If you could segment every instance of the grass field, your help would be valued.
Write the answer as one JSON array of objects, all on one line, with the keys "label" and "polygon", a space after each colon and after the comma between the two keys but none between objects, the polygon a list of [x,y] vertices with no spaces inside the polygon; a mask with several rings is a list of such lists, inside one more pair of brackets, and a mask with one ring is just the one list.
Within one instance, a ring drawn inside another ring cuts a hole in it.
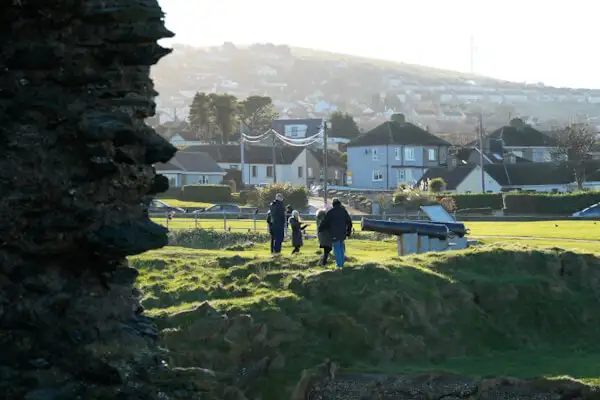
[{"label": "grass field", "polygon": [[[287,244],[281,257],[270,257],[265,243],[219,250],[204,250],[171,246],[130,259],[140,271],[139,285],[144,294],[144,306],[149,314],[156,316],[163,331],[163,342],[171,352],[171,364],[183,367],[201,367],[235,375],[241,363],[247,370],[266,357],[277,361],[277,367],[268,370],[268,378],[255,378],[251,392],[265,400],[287,398],[283,394],[298,380],[301,371],[329,357],[339,363],[345,370],[394,373],[417,371],[445,371],[478,376],[555,377],[567,375],[589,382],[600,383],[600,346],[595,335],[600,327],[600,260],[600,242],[560,242],[560,250],[552,239],[528,240],[525,247],[516,240],[492,238],[483,240],[488,244],[459,252],[434,253],[398,258],[394,242],[350,239],[347,244],[349,261],[345,270],[335,272],[319,267],[315,240],[308,240],[300,255],[290,257]],[[496,235],[548,237],[553,234],[552,223],[493,227],[492,223],[474,223],[473,231]],[[587,238],[595,224],[563,222],[556,228],[572,239]]]},{"label": "grass field", "polygon": [[182,201],[174,199],[158,199],[160,200],[171,206],[175,207],[194,208],[204,208],[208,207],[212,205],[212,203],[198,202],[186,201]]},{"label": "grass field", "polygon": [[[470,236],[485,236],[547,238],[583,240],[600,240],[600,225],[595,221],[545,221],[541,222],[464,222],[470,230]],[[255,229],[266,231],[267,227],[266,222],[261,218],[255,222],[250,219],[229,219],[225,222],[221,219],[199,219],[196,224],[194,219],[177,218],[169,221],[169,229],[191,229],[196,227],[207,229],[224,229],[225,227],[240,231],[251,229]],[[314,221],[309,221],[307,232],[315,232],[315,226]],[[166,218],[155,218],[154,222],[166,224]],[[355,222],[356,229],[360,230],[360,222]]]}]

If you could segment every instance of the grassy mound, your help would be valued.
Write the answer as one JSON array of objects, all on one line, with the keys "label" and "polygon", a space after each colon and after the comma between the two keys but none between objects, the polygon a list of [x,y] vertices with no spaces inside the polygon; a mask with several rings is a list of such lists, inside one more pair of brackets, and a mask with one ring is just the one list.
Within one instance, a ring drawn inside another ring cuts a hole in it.
[{"label": "grassy mound", "polygon": [[[384,261],[365,263],[365,259],[377,259],[376,248],[371,257],[361,252],[342,272],[322,269],[313,250],[298,257],[271,258],[257,250],[238,254],[225,251],[195,251],[173,247],[134,258],[132,262],[141,272],[139,283],[149,313],[158,317],[164,343],[170,351],[171,363],[180,367],[203,367],[223,373],[228,383],[260,395],[262,399],[287,399],[302,370],[330,358],[346,371],[394,373],[434,369],[473,375],[511,375],[521,377],[572,375],[586,380],[599,376],[596,366],[600,358],[600,349],[596,339],[600,324],[600,260],[594,256],[555,249],[541,250],[519,247],[483,246],[463,252],[433,253],[414,257],[394,258],[391,254]],[[375,247],[378,243],[368,242],[365,246]]]}]

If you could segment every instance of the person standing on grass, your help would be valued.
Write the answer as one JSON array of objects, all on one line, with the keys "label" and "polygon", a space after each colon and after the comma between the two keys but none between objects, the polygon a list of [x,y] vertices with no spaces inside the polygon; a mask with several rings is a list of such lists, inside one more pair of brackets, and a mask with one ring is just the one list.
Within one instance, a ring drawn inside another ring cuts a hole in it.
[{"label": "person standing on grass", "polygon": [[307,228],[308,224],[302,224],[298,210],[293,210],[292,215],[289,219],[289,223],[291,230],[291,238],[293,249],[291,254],[299,253],[300,249],[303,245],[303,231]]},{"label": "person standing on grass", "polygon": [[332,243],[331,236],[328,231],[319,231],[318,229],[321,225],[326,215],[327,211],[326,209],[321,209],[317,211],[316,220],[317,227],[318,233],[317,235],[319,243],[319,247],[323,249],[323,254],[321,260],[321,265],[323,266],[327,265],[328,257],[332,249]]},{"label": "person standing on grass", "polygon": [[277,193],[275,200],[271,204],[269,209],[270,219],[270,227],[273,233],[273,253],[278,255],[281,251],[282,243],[284,239],[285,229],[286,224],[285,213],[285,206],[283,202],[283,194]]},{"label": "person standing on grass", "polygon": [[288,232],[289,224],[289,221],[292,216],[293,208],[290,203],[286,206],[286,210],[285,221],[286,219],[285,234],[289,233]]},{"label": "person standing on grass", "polygon": [[323,221],[318,228],[318,232],[327,232],[331,235],[332,245],[336,261],[336,266],[341,269],[344,265],[345,257],[345,239],[351,235],[352,229],[352,220],[346,209],[342,206],[341,201],[337,198],[332,199],[332,208],[327,212]]},{"label": "person standing on grass", "polygon": [[268,230],[270,237],[270,252],[273,253],[274,251],[274,232],[272,226],[271,212],[270,209],[267,213],[266,221],[268,226]]}]

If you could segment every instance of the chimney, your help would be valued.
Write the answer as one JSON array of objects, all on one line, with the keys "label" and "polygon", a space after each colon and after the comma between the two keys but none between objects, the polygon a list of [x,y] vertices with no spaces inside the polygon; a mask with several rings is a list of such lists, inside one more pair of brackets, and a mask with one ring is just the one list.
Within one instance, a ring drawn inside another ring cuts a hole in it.
[{"label": "chimney", "polygon": [[392,114],[391,119],[392,122],[395,122],[399,124],[403,124],[406,122],[405,119],[405,115],[401,113],[394,113],[396,114]]},{"label": "chimney", "polygon": [[523,120],[519,118],[513,118],[515,119],[511,119],[509,125],[512,127],[517,129],[521,129],[525,127],[525,124]]},{"label": "chimney", "polygon": [[458,166],[458,159],[457,155],[453,154],[454,155],[448,155],[447,160],[447,166],[448,170],[452,171],[453,170]]}]

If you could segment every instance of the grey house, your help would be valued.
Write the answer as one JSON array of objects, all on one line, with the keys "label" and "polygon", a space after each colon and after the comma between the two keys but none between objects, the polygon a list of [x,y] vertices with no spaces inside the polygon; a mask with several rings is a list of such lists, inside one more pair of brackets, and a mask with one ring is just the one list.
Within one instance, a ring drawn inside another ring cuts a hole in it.
[{"label": "grey house", "polygon": [[226,173],[209,154],[202,152],[192,152],[179,151],[175,155],[169,162],[155,164],[156,172],[166,176],[169,180],[171,188],[193,184],[221,184],[223,177]]},{"label": "grey house", "polygon": [[[325,175],[324,170],[325,162],[324,151],[319,149],[308,149],[307,154],[307,171],[306,182],[307,186],[314,184],[320,184],[324,182]],[[327,166],[328,164],[327,175],[328,184],[341,186],[345,184],[346,167],[345,163],[341,157],[341,153],[330,149],[327,153]]]},{"label": "grey house", "polygon": [[402,183],[415,184],[429,168],[446,165],[450,143],[413,124],[406,121],[403,114],[394,114],[390,121],[385,122],[348,143],[348,161],[347,182],[348,186],[364,189],[371,189],[392,190]]}]

